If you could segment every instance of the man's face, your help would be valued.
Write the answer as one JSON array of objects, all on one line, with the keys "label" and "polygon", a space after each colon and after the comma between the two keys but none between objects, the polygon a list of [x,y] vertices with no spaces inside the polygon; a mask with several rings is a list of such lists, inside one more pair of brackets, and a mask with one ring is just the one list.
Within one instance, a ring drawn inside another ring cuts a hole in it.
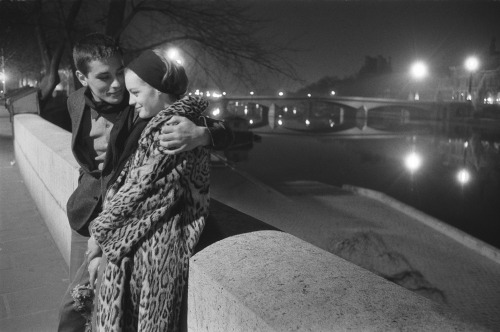
[{"label": "man's face", "polygon": [[122,100],[125,92],[124,71],[124,66],[120,56],[114,56],[108,59],[98,60],[94,60],[88,63],[88,73],[85,75],[79,71],[76,72],[78,78],[83,85],[89,87],[96,101],[103,101],[112,104],[119,104]]}]

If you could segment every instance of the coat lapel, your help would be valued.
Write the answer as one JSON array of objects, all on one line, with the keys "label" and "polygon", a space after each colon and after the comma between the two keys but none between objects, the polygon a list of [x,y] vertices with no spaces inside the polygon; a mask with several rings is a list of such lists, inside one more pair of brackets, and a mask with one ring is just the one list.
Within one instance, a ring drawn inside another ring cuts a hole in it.
[{"label": "coat lapel", "polygon": [[73,96],[68,99],[68,110],[70,114],[72,121],[72,149],[74,152],[75,157],[80,165],[88,170],[88,165],[84,162],[85,158],[80,155],[79,150],[75,146],[80,134],[82,129],[81,126],[84,112],[85,104],[85,98],[84,96],[85,88],[81,88],[75,92]]}]

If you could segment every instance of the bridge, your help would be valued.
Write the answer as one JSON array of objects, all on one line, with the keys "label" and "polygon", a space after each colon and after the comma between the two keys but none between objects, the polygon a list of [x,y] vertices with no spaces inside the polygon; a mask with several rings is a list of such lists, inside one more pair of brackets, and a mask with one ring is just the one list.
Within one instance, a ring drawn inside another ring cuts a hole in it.
[{"label": "bridge", "polygon": [[399,132],[414,128],[424,124],[434,123],[439,125],[455,121],[461,121],[472,118],[473,107],[470,103],[451,101],[422,101],[356,97],[309,97],[237,96],[232,97],[212,98],[210,107],[207,112],[211,117],[228,120],[235,130],[244,130],[256,128],[268,127],[273,130],[284,130],[299,131],[311,133],[333,133],[342,134],[354,128],[358,128],[359,133],[372,133],[372,130],[386,132]]}]

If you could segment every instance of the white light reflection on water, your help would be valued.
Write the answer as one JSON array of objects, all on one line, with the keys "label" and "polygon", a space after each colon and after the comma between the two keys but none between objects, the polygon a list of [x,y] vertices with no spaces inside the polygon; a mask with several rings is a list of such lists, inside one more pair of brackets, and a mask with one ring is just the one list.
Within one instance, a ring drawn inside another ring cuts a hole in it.
[{"label": "white light reflection on water", "polygon": [[[331,133],[315,132],[315,122],[309,119],[311,131],[289,129],[290,123],[294,119],[281,117],[276,120],[276,126],[273,130],[267,125],[258,124],[256,128],[247,128],[251,142],[239,151],[235,150],[226,153],[227,158],[234,161],[233,166],[277,190],[288,181],[311,181],[336,186],[347,184],[376,190],[393,197],[499,248],[500,240],[495,234],[500,214],[500,135],[500,125],[483,128],[466,125],[448,125],[442,130],[441,124],[423,123],[406,131],[382,131],[367,127],[362,129],[354,127]],[[410,175],[401,160],[409,151],[418,151],[420,158],[414,156]],[[465,168],[469,171],[457,178],[458,171]],[[416,168],[424,162],[426,167]],[[325,127],[331,128],[327,120]],[[255,142],[257,136],[261,141]]]}]

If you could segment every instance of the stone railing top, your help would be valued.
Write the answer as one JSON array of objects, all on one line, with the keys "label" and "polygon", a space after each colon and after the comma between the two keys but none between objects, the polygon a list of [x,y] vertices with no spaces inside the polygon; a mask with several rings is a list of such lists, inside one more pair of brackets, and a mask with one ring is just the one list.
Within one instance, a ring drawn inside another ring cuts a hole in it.
[{"label": "stone railing top", "polygon": [[[197,308],[190,308],[190,330],[197,330],[194,322],[203,321],[210,331],[249,331],[257,328],[272,331],[301,331],[374,330],[378,331],[401,330],[424,331],[480,331],[485,329],[462,320],[438,304],[417,295],[372,273],[284,232],[270,231],[260,231],[231,237],[215,243],[192,257],[191,263],[189,300],[198,304]],[[195,312],[201,308],[211,308],[214,312],[212,321],[208,312]],[[199,306],[205,295],[211,305]]]}]

